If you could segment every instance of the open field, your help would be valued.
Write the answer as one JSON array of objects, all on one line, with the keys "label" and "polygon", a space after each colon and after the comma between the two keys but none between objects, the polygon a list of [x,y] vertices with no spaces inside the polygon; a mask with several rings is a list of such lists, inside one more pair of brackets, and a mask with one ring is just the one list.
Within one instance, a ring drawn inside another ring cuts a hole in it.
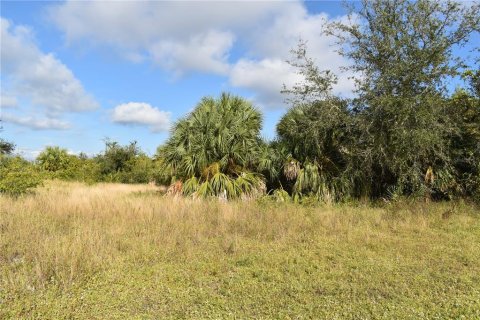
[{"label": "open field", "polygon": [[166,198],[158,194],[153,186],[102,184],[91,186],[75,183],[51,182],[34,194],[15,199],[0,196],[0,319],[74,319],[249,318],[408,319],[480,319],[480,216],[478,209],[462,203],[412,204],[389,204],[377,209],[366,205],[349,206],[303,207],[291,204],[257,203],[225,203]]}]

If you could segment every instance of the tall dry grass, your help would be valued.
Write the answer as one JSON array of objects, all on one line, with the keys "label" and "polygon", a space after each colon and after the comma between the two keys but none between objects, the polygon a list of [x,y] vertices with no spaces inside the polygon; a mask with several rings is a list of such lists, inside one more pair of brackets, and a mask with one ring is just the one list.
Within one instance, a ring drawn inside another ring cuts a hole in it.
[{"label": "tall dry grass", "polygon": [[[166,197],[161,195],[155,186],[141,185],[102,184],[91,186],[56,181],[48,184],[33,194],[17,199],[0,196],[0,265],[1,271],[0,292],[7,307],[18,298],[53,287],[65,290],[116,268],[120,265],[145,266],[162,263],[174,264],[180,267],[201,260],[220,260],[230,257],[267,255],[298,250],[306,252],[330,248],[344,248],[347,252],[361,248],[368,259],[378,257],[390,262],[400,255],[409,261],[420,261],[426,268],[443,253],[450,254],[459,250],[459,244],[471,263],[480,259],[480,245],[475,240],[480,226],[477,208],[459,203],[397,205],[393,204],[376,209],[368,205],[346,206],[302,207],[294,204],[278,204],[267,202],[237,202],[227,203]],[[417,257],[423,252],[435,252],[431,257]],[[470,268],[480,271],[479,265],[470,264]]]}]

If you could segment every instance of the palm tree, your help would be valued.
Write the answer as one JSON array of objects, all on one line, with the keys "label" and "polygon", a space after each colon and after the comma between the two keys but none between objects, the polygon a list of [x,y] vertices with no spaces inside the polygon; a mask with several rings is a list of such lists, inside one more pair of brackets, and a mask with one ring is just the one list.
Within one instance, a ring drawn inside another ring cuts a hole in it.
[{"label": "palm tree", "polygon": [[305,195],[315,195],[318,199],[326,201],[335,201],[350,194],[352,185],[351,177],[347,175],[351,134],[349,130],[349,124],[351,117],[347,107],[346,102],[335,98],[325,100],[306,103],[293,106],[282,118],[276,127],[279,137],[279,142],[288,151],[283,161],[283,175],[286,181],[284,185],[288,186],[295,199]]},{"label": "palm tree", "polygon": [[173,172],[175,180],[183,182],[182,194],[204,197],[211,196],[218,196],[230,199],[246,196],[254,196],[263,191],[265,185],[263,176],[257,172],[260,157],[265,149],[265,144],[260,137],[260,132],[262,124],[262,117],[259,111],[254,108],[251,103],[240,97],[224,93],[218,98],[204,97],[192,112],[175,124],[169,139],[164,145],[159,148],[158,152],[164,163],[163,169]]}]

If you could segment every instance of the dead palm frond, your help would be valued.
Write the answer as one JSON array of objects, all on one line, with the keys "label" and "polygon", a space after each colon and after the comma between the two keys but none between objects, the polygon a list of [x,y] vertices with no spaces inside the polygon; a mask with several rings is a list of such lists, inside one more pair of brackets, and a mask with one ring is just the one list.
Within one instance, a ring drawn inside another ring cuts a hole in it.
[{"label": "dead palm frond", "polygon": [[287,179],[287,180],[292,181],[296,179],[300,171],[300,166],[298,161],[294,159],[289,159],[284,165],[284,174]]}]

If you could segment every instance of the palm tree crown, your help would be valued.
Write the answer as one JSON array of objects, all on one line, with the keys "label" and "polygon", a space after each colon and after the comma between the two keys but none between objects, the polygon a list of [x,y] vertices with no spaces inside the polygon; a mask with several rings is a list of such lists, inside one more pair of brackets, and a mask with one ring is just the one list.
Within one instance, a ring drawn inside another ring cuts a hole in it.
[{"label": "palm tree crown", "polygon": [[216,196],[223,195],[229,198],[234,198],[244,194],[250,194],[257,191],[263,182],[263,177],[252,172],[258,167],[259,156],[263,147],[263,142],[260,136],[262,117],[259,111],[254,108],[251,103],[239,97],[224,93],[219,98],[205,97],[188,116],[178,121],[174,126],[170,139],[159,150],[159,154],[164,160],[166,169],[174,171],[175,178],[184,182],[183,193],[203,196],[212,195]]}]

